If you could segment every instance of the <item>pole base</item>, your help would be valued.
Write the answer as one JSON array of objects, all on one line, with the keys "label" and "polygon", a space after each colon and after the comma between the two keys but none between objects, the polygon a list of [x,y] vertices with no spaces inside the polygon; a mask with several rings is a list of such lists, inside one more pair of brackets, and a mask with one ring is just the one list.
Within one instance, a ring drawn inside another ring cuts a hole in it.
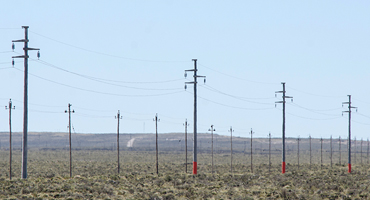
[{"label": "pole base", "polygon": [[286,164],[285,162],[282,162],[282,174],[286,173],[285,172]]},{"label": "pole base", "polygon": [[349,162],[348,167],[348,173],[351,173],[351,164]]},{"label": "pole base", "polygon": [[193,174],[197,174],[197,162],[193,162]]}]

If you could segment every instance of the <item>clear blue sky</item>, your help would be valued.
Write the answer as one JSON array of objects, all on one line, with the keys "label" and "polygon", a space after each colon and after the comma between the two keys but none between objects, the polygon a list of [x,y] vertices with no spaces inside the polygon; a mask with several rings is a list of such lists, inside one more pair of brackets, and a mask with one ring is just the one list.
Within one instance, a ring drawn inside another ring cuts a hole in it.
[{"label": "clear blue sky", "polygon": [[[23,43],[16,43],[15,53],[11,52],[11,41],[25,37],[21,26],[29,26],[29,47],[41,48],[41,58],[37,61],[36,52],[30,52],[29,73],[29,131],[67,131],[68,117],[64,112],[70,102],[76,113],[71,116],[75,132],[86,133],[114,133],[116,129],[115,115],[119,109],[123,117],[120,130],[125,133],[155,132],[155,125],[152,119],[157,112],[161,120],[158,129],[160,133],[183,132],[185,118],[189,120],[191,133],[193,122],[193,106],[192,85],[184,91],[184,81],[191,81],[191,73],[184,79],[184,70],[193,68],[192,58],[198,58],[198,74],[207,76],[205,85],[200,79],[198,94],[198,132],[206,132],[212,123],[217,133],[225,135],[232,125],[236,135],[249,137],[248,133],[252,127],[256,137],[266,137],[270,130],[274,137],[281,137],[282,106],[278,104],[276,108],[274,102],[281,100],[280,95],[275,99],[275,91],[283,90],[280,82],[286,82],[288,96],[294,96],[294,102],[287,103],[286,132],[287,137],[302,136],[348,138],[348,115],[342,116],[342,103],[348,100],[347,94],[353,95],[353,106],[358,106],[358,112],[353,114],[352,133],[354,137],[367,139],[370,131],[370,94],[368,90],[370,70],[370,3],[366,1],[168,1],[3,1],[0,10],[0,105],[6,106],[10,97],[17,109],[13,111],[13,131],[22,131],[23,73],[23,61],[17,58],[13,69],[10,58],[22,52]],[[8,131],[8,112],[4,109],[0,114],[0,131]]]}]

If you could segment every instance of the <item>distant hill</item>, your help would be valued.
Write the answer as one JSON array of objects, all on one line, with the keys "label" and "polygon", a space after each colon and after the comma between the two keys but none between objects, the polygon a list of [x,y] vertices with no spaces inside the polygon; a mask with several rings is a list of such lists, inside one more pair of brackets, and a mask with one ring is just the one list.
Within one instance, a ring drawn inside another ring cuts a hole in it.
[{"label": "distant hill", "polygon": [[[110,133],[100,134],[84,134],[72,133],[72,148],[76,150],[83,149],[92,149],[115,150],[117,145],[117,134]],[[69,147],[68,133],[50,132],[29,132],[28,137],[28,145],[30,149],[64,149]],[[120,150],[149,151],[155,151],[155,134],[141,134],[139,133],[131,134],[124,133],[120,135]],[[184,133],[165,133],[158,136],[159,151],[185,151],[185,142]],[[214,134],[214,151],[221,152],[230,152],[230,137],[222,135]],[[246,153],[250,152],[250,138],[238,137],[233,137],[233,151]],[[207,133],[198,133],[198,148],[200,153],[211,151],[211,134]],[[256,153],[266,153],[269,148],[269,142],[268,138],[253,138],[253,151]],[[21,149],[22,133],[16,132],[12,134],[12,140],[13,150]],[[0,132],[0,149],[9,149],[9,133],[5,132]],[[286,138],[286,147],[287,151],[297,151],[297,138]],[[272,152],[280,152],[282,144],[281,138],[272,138],[271,145]],[[300,151],[309,151],[309,140],[305,138],[300,140]],[[312,139],[312,150],[319,150],[321,147],[320,139]],[[193,147],[193,134],[188,134],[188,151],[192,151]],[[330,148],[330,139],[323,139],[323,149],[327,152]],[[337,138],[332,140],[333,151],[339,150],[339,142]],[[343,139],[341,148],[343,152],[347,147],[347,141]],[[359,150],[360,141],[357,141],[357,149]],[[368,145],[365,141],[363,145]],[[366,146],[363,150],[366,151]]]}]

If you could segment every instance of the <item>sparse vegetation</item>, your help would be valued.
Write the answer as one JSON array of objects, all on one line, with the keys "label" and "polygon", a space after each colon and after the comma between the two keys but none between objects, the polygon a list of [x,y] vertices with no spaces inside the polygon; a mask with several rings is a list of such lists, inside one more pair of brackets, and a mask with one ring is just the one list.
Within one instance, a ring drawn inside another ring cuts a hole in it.
[{"label": "sparse vegetation", "polygon": [[29,163],[28,172],[29,176],[27,180],[20,179],[20,152],[15,151],[13,167],[14,169],[13,180],[9,180],[8,173],[7,151],[1,151],[0,165],[0,198],[15,199],[52,199],[56,198],[69,199],[206,199],[357,199],[365,199],[370,198],[370,171],[368,165],[354,165],[352,173],[348,175],[346,165],[335,164],[332,169],[326,162],[322,171],[319,164],[314,164],[310,170],[308,163],[301,165],[299,171],[296,165],[287,163],[287,174],[281,174],[279,160],[281,156],[275,156],[271,173],[268,172],[267,158],[264,154],[254,156],[255,164],[254,173],[250,173],[249,155],[242,153],[235,154],[234,174],[230,174],[229,155],[220,153],[215,156],[216,173],[211,175],[210,155],[205,153],[199,155],[199,174],[195,176],[191,174],[190,162],[188,175],[184,173],[183,154],[164,152],[160,153],[159,175],[155,175],[155,152],[122,152],[121,174],[117,174],[117,168],[115,152],[99,150],[89,151],[73,151],[73,178],[69,178],[68,152],[66,150],[46,151],[33,150],[29,151]]}]

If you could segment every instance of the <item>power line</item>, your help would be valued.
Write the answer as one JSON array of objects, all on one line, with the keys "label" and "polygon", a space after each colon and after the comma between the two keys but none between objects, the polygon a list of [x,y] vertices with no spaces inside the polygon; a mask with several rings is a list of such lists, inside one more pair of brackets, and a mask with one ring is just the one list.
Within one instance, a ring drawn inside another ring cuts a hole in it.
[{"label": "power line", "polygon": [[265,84],[273,84],[275,85],[279,83],[264,82],[254,81],[246,79],[241,78],[231,75],[225,73],[211,68],[201,64],[200,65],[208,69],[223,75],[233,78],[240,80],[254,83]]},{"label": "power line", "polygon": [[[98,91],[87,89],[85,89],[69,85],[44,78],[34,74],[28,73],[31,75],[40,79],[60,85],[78,90],[84,91],[87,92],[95,93],[99,94],[115,96],[130,97],[146,97],[161,96],[174,94],[178,93],[182,93],[184,91],[171,92],[158,94],[144,95],[130,95],[111,93]],[[22,72],[22,70],[15,68],[13,69],[15,69]]]},{"label": "power line", "polygon": [[91,50],[73,45],[63,42],[56,40],[38,33],[31,31],[29,31],[35,34],[45,38],[61,44],[75,48],[81,50],[92,53],[106,56],[111,57],[123,59],[128,60],[146,62],[150,62],[167,63],[173,63],[190,62],[188,61],[165,61],[157,60],[139,59],[126,57],[114,55],[109,54],[96,51],[92,50]]},{"label": "power line", "polygon": [[[199,98],[212,103],[227,107],[236,109],[249,110],[265,110],[274,109],[273,107],[269,108],[248,108],[242,107],[232,106],[221,103],[211,100],[204,98],[198,95]],[[193,93],[186,91],[187,92],[191,94],[193,94]]]},{"label": "power line", "polygon": [[290,87],[287,86],[287,88],[289,88],[296,91],[306,94],[314,96],[329,98],[342,98],[345,96],[335,96],[323,95],[315,94],[307,92],[300,90]]},{"label": "power line", "polygon": [[[207,85],[205,85],[201,86],[208,90],[221,94],[227,96],[243,101],[251,103],[259,104],[270,105],[270,103],[264,103],[253,101],[247,100],[248,98],[232,95],[218,90]],[[267,98],[270,99],[274,99],[272,98]]]},{"label": "power line", "polygon": [[[289,103],[292,105],[305,110],[318,114],[330,116],[338,116],[334,114],[329,114],[317,112],[318,110],[311,109],[304,107],[292,102],[293,103]],[[336,108],[334,109],[329,109],[326,111],[338,110],[342,108]],[[325,110],[320,110],[323,111]]]},{"label": "power line", "polygon": [[108,83],[111,82],[119,83],[134,84],[145,84],[162,83],[166,83],[178,81],[182,80],[184,79],[177,79],[160,81],[144,82],[133,82],[121,81],[106,79],[96,77],[85,75],[67,70],[60,67],[58,67],[52,64],[48,63],[44,61],[34,60],[42,64],[71,74],[90,80],[106,84],[115,86],[129,88],[133,89],[150,90],[178,90],[178,88],[164,89],[142,88],[129,86],[119,85],[121,84]]}]

